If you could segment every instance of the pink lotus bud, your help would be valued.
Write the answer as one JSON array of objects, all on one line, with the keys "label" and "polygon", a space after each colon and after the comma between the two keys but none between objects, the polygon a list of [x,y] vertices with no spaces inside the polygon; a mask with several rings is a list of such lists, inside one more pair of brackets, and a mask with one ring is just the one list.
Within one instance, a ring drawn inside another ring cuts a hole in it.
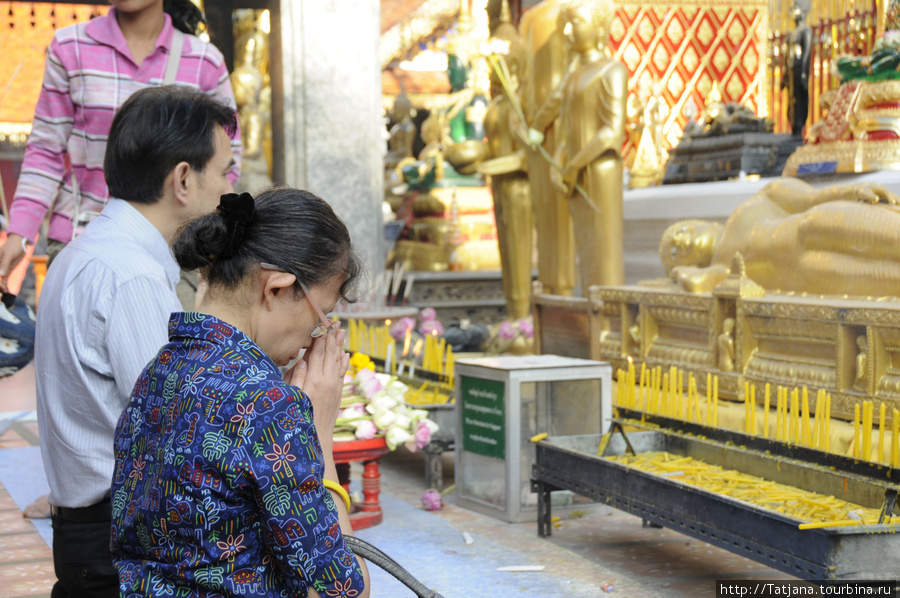
[{"label": "pink lotus bud", "polygon": [[424,322],[436,320],[436,312],[434,308],[429,307],[421,310],[419,314],[419,319]]},{"label": "pink lotus bud", "polygon": [[423,421],[419,421],[416,426],[414,435],[415,441],[415,445],[418,450],[422,449],[430,443],[431,435],[431,428]]},{"label": "pink lotus bud", "polygon": [[374,423],[370,420],[363,420],[358,425],[355,431],[356,438],[360,440],[369,440],[373,438],[377,432],[377,429]]},{"label": "pink lotus bud", "polygon": [[425,509],[426,510],[431,511],[440,510],[443,505],[441,494],[437,490],[429,489],[424,492],[422,499],[422,503]]},{"label": "pink lotus bud", "polygon": [[511,340],[515,337],[517,333],[516,329],[513,324],[509,321],[505,321],[500,324],[497,334],[499,338],[503,340]]},{"label": "pink lotus bud", "polygon": [[519,331],[525,338],[529,339],[533,337],[534,333],[534,329],[533,324],[527,320],[523,320],[519,322],[518,327]]},{"label": "pink lotus bud", "polygon": [[393,339],[397,341],[403,340],[409,330],[410,332],[415,326],[416,320],[410,317],[403,317],[391,327],[390,332]]}]

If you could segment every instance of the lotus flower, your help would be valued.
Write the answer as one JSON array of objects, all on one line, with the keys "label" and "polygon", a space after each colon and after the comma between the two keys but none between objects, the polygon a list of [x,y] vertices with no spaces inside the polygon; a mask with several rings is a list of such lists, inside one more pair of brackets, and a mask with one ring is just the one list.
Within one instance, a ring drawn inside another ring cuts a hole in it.
[{"label": "lotus flower", "polygon": [[432,429],[428,424],[426,420],[417,422],[414,435],[416,448],[420,450],[424,448],[430,443],[432,433]]},{"label": "lotus flower", "polygon": [[515,326],[510,321],[506,320],[500,324],[497,334],[500,339],[507,341],[514,339],[517,333]]},{"label": "lotus flower", "polygon": [[430,307],[426,307],[420,311],[419,315],[419,319],[424,322],[431,321],[435,321],[437,318],[436,310]]},{"label": "lotus flower", "polygon": [[442,496],[436,489],[429,489],[424,492],[421,500],[425,510],[431,511],[440,510],[443,505]]},{"label": "lotus flower", "polygon": [[534,329],[533,325],[530,321],[526,320],[521,320],[518,325],[519,332],[527,339],[534,337]]},{"label": "lotus flower", "polygon": [[405,443],[414,437],[408,432],[408,431],[396,426],[392,426],[387,432],[385,436],[385,440],[389,450],[393,451],[400,445]]},{"label": "lotus flower", "polygon": [[377,432],[377,428],[374,422],[365,418],[359,422],[356,428],[355,433],[356,438],[360,440],[369,440],[373,438]]},{"label": "lotus flower", "polygon": [[395,341],[401,341],[406,335],[406,334],[414,329],[416,322],[415,318],[407,317],[403,317],[390,328],[390,334]]}]

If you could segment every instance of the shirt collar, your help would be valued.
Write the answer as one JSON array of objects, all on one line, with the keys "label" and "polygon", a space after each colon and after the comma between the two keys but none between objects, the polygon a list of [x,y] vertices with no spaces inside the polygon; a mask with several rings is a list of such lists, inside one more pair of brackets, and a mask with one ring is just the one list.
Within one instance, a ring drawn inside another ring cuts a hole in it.
[{"label": "shirt collar", "polygon": [[168,329],[170,342],[174,342],[179,339],[200,340],[236,350],[237,352],[246,353],[253,357],[262,371],[268,371],[273,379],[280,379],[280,371],[275,364],[261,348],[241,330],[211,315],[195,312],[176,312],[171,315]]},{"label": "shirt collar", "polygon": [[154,226],[135,208],[127,201],[111,197],[98,218],[108,217],[114,220],[118,229],[129,235],[132,240],[151,254],[164,268],[168,279],[174,286],[180,278],[180,268],[175,260],[167,241],[159,230]]},{"label": "shirt collar", "polygon": [[[116,19],[116,9],[112,6],[106,16],[93,19],[87,23],[85,30],[88,35],[97,42],[108,45],[116,49],[122,55],[132,59],[130,50]],[[174,29],[169,13],[164,13],[164,24],[156,42],[155,49],[164,48],[167,53],[171,46]]]}]

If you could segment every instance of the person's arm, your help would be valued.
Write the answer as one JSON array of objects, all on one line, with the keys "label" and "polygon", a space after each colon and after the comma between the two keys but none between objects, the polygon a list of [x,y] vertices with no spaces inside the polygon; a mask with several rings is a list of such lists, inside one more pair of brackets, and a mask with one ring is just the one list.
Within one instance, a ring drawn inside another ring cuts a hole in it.
[{"label": "person's arm", "polygon": [[[287,373],[286,378],[291,385],[301,389],[309,398],[313,411],[314,432],[322,451],[321,455],[323,464],[322,474],[323,478],[339,484],[339,480],[333,457],[333,431],[340,408],[340,401],[343,388],[343,377],[349,364],[349,356],[342,349],[346,334],[345,330],[338,330],[332,333],[316,339],[293,369]],[[322,485],[322,490],[330,497],[337,514],[342,535],[352,535],[353,532],[346,506],[343,500],[336,492],[326,489]],[[359,593],[358,598],[366,598],[369,594],[369,574],[364,560],[360,557],[356,557],[365,588]],[[310,596],[316,598],[321,595],[310,589]]]},{"label": "person's arm", "polygon": [[35,110],[35,114],[10,212],[7,241],[0,249],[0,287],[4,278],[8,276],[25,255],[23,240],[35,241],[41,225],[58,193],[66,167],[67,145],[74,121],[74,105],[69,94],[70,85],[68,72],[59,55],[59,45],[54,37],[48,50],[42,86]]},{"label": "person's arm", "polygon": [[510,154],[478,163],[475,168],[478,173],[491,176],[508,174],[525,170],[525,159],[524,150],[520,150]]},{"label": "person's arm", "polygon": [[182,310],[173,289],[169,288],[167,281],[156,277],[144,276],[127,281],[116,288],[111,298],[106,318],[105,343],[112,373],[120,394],[123,409],[140,374],[148,363],[168,340],[167,331],[171,313]]},{"label": "person's arm", "polygon": [[791,178],[780,178],[766,185],[758,193],[789,214],[798,214],[819,205],[836,201],[858,201],[866,203],[880,203],[892,205],[900,205],[900,199],[892,192],[882,185],[870,182],[849,184],[834,185],[824,188],[816,188],[802,180]]},{"label": "person's arm", "polygon": [[620,154],[624,139],[626,119],[625,101],[627,96],[627,72],[622,65],[616,64],[609,67],[609,72],[601,77],[596,83],[596,92],[598,96],[598,101],[605,105],[608,116],[607,121],[581,149],[571,157],[565,165],[565,173],[563,178],[567,182],[574,182],[578,172],[590,164],[608,151],[613,151]]}]

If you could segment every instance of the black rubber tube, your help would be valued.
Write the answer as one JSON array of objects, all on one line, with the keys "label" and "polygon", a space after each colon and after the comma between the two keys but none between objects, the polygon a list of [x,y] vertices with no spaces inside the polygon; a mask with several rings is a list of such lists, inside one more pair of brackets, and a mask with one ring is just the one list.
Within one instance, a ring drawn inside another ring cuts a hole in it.
[{"label": "black rubber tube", "polygon": [[380,550],[372,545],[356,537],[350,536],[344,536],[344,540],[347,546],[356,554],[375,564],[393,576],[415,593],[418,598],[443,598],[442,595],[426,587],[395,561]]}]

